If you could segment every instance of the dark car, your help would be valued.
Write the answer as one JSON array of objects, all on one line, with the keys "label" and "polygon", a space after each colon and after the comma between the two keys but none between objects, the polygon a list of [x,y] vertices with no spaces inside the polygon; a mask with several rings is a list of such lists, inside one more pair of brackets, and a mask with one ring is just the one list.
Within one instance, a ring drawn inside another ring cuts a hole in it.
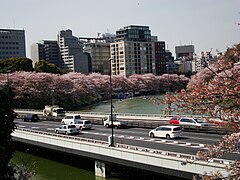
[{"label": "dark car", "polygon": [[28,121],[35,122],[39,121],[39,118],[37,114],[33,114],[30,113],[23,115],[22,120],[25,122],[30,122]]}]

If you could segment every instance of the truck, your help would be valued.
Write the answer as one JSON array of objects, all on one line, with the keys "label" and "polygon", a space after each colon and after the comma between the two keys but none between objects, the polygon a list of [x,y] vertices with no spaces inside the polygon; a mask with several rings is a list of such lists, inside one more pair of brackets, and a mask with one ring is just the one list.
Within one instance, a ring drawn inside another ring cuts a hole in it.
[{"label": "truck", "polygon": [[38,114],[34,113],[20,113],[22,114],[17,114],[17,117],[15,118],[20,119],[25,122],[30,122],[28,121],[34,122],[38,122],[39,121],[39,117]]},{"label": "truck", "polygon": [[[127,127],[128,123],[127,121],[121,121],[117,120],[116,115],[117,114],[113,114],[112,116],[113,120],[113,127],[116,128],[123,128]],[[111,115],[107,115],[103,118],[104,122],[104,126],[108,128],[108,127],[112,127]]]},{"label": "truck", "polygon": [[66,112],[64,108],[59,107],[58,105],[54,105],[50,106],[51,105],[45,105],[45,108],[43,110],[43,116],[48,117],[46,116],[59,117],[63,117],[65,116],[65,112]]}]

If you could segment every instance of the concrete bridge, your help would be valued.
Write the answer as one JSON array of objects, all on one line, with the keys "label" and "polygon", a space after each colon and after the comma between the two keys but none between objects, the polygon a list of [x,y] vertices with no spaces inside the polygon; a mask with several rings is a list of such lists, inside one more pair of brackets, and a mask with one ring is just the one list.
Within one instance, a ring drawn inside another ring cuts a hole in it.
[{"label": "concrete bridge", "polygon": [[205,161],[198,160],[196,156],[165,151],[121,144],[115,144],[115,147],[109,147],[109,144],[105,141],[101,141],[92,139],[88,139],[75,136],[61,135],[54,133],[18,128],[13,132],[13,139],[17,141],[37,146],[51,149],[76,155],[90,158],[95,160],[95,172],[96,176],[107,177],[109,173],[109,166],[111,163],[145,170],[152,172],[164,174],[170,174],[174,176],[188,179],[192,179],[192,175],[200,175],[207,174],[218,171],[225,175],[227,174],[226,166],[230,164],[233,161],[218,159],[212,159],[207,162]]}]

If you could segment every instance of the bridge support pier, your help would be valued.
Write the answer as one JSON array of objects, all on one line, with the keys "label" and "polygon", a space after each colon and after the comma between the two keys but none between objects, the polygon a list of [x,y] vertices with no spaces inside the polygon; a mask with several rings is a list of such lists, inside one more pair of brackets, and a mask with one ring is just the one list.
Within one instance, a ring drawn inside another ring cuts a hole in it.
[{"label": "bridge support pier", "polygon": [[106,178],[107,177],[108,177],[106,165],[104,162],[97,160],[95,160],[95,175],[97,179],[98,180],[102,180]]}]

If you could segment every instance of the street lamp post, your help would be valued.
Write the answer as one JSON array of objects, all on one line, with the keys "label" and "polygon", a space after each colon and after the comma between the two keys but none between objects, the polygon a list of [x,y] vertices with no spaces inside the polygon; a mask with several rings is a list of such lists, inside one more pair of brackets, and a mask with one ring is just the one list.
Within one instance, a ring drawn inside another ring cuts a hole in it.
[{"label": "street lamp post", "polygon": [[52,103],[52,106],[54,106],[54,90],[55,89],[51,90],[51,95],[52,95],[51,99]]},{"label": "street lamp post", "polygon": [[[167,85],[168,83],[167,88],[167,93],[168,99],[169,97],[170,92],[170,88],[169,85],[170,87],[170,82],[169,69],[169,64],[166,65],[167,69],[168,78],[167,81],[168,82]],[[171,104],[172,103],[168,102],[168,115],[171,115]],[[168,100],[169,102],[169,98]]]},{"label": "street lamp post", "polygon": [[110,109],[111,125],[111,141],[109,145],[110,146],[114,147],[115,146],[114,143],[114,136],[113,127],[114,129],[113,122],[113,111],[112,96],[112,60],[114,60],[110,58],[109,60],[110,62]]},{"label": "street lamp post", "polygon": [[9,73],[12,71],[8,70],[6,71],[7,75],[7,91],[8,99],[8,103],[10,100],[10,88],[9,77]]}]

